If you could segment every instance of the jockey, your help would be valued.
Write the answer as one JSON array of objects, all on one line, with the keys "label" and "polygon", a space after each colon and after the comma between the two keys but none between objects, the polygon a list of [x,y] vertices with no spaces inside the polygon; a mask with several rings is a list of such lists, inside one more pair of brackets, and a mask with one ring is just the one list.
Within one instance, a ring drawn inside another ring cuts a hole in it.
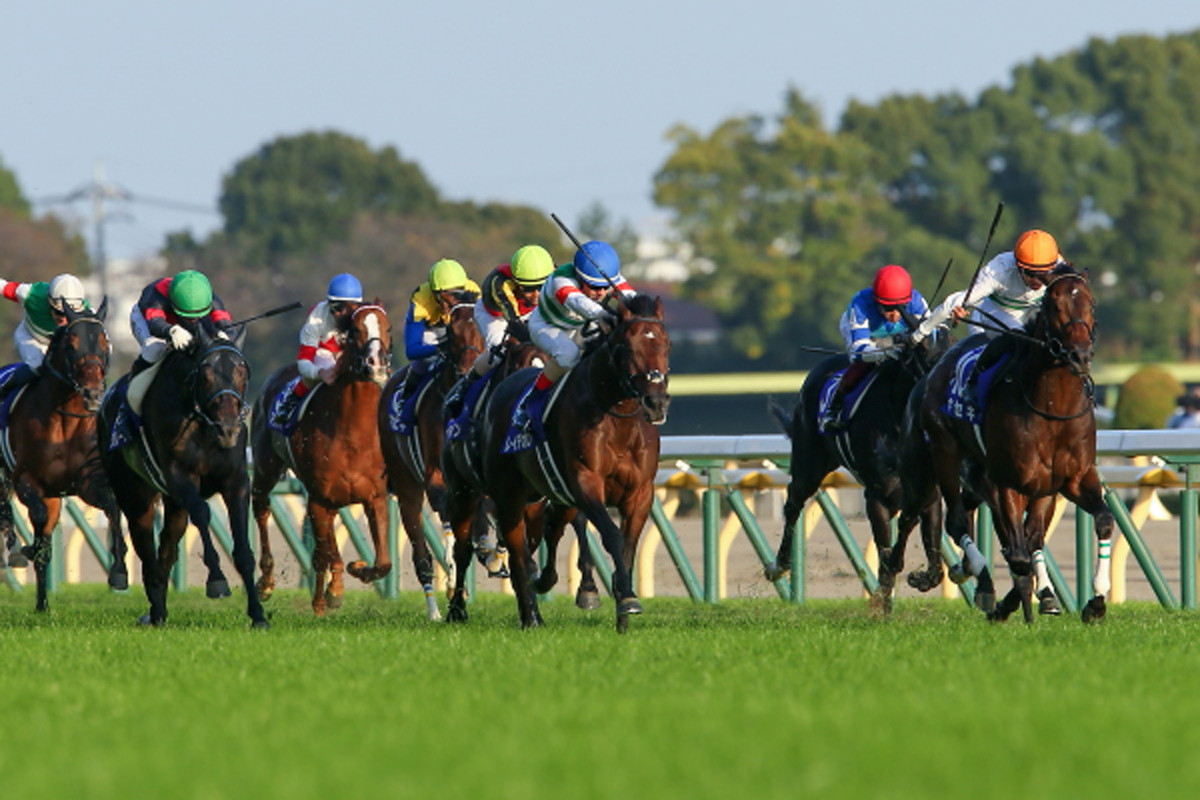
[{"label": "jockey", "polygon": [[[970,318],[968,324],[982,322],[993,327],[1000,325],[1009,329],[1021,329],[1038,312],[1049,276],[1056,267],[1065,264],[1054,238],[1045,231],[1033,229],[1020,234],[1012,251],[1000,253],[980,269],[967,297],[967,290],[951,294],[921,323],[914,335],[914,341],[920,341],[953,317],[954,321]],[[989,338],[995,338],[999,332],[984,331]]]},{"label": "jockey", "polygon": [[590,321],[611,321],[614,315],[601,304],[615,293],[622,298],[631,298],[637,293],[621,275],[619,257],[610,245],[601,241],[590,241],[583,244],[576,252],[572,263],[558,267],[542,285],[538,306],[527,318],[531,340],[550,356],[550,360],[538,375],[530,390],[523,395],[514,411],[513,422],[516,427],[525,428],[532,420],[540,436],[540,416],[549,390],[559,378],[576,365],[580,358],[584,324]]},{"label": "jockey", "polygon": [[213,292],[208,278],[199,271],[185,269],[174,276],[158,279],[145,287],[130,312],[131,329],[140,346],[139,355],[132,366],[126,395],[127,403],[135,418],[140,417],[141,402],[168,350],[184,350],[192,344],[198,326],[204,324],[211,335],[233,339],[232,317],[221,301]]},{"label": "jockey", "polygon": [[840,428],[843,402],[846,394],[861,380],[874,364],[886,358],[896,356],[911,330],[928,311],[926,300],[913,288],[910,274],[900,265],[887,265],[877,270],[871,285],[855,294],[839,320],[839,330],[844,340],[851,363],[839,380],[821,419],[821,427],[826,430]]},{"label": "jockey", "polygon": [[318,381],[330,384],[336,379],[336,365],[345,341],[348,320],[363,303],[363,293],[359,279],[348,273],[341,273],[332,278],[327,287],[326,298],[312,307],[299,333],[299,347],[297,355],[297,366],[300,379],[278,406],[271,422],[277,426],[285,425],[301,402]]},{"label": "jockey", "polygon": [[0,279],[0,293],[8,300],[22,304],[24,315],[14,332],[14,340],[21,362],[0,387],[0,392],[6,393],[29,383],[39,374],[51,338],[57,327],[67,324],[66,309],[78,312],[90,308],[82,282],[74,275],[66,273],[57,276],[49,282],[21,283]]},{"label": "jockey", "polygon": [[469,278],[461,264],[456,260],[444,258],[434,263],[429,271],[427,280],[413,292],[405,321],[404,334],[405,350],[410,366],[400,390],[400,398],[405,398],[418,382],[433,369],[438,358],[439,348],[445,338],[450,309],[467,293],[479,294],[479,286]]},{"label": "jockey", "polygon": [[445,417],[451,420],[460,414],[466,389],[473,381],[483,376],[494,363],[500,360],[500,350],[512,323],[525,323],[537,306],[540,289],[556,266],[549,252],[539,245],[525,245],[515,251],[509,263],[496,267],[485,278],[474,308],[474,319],[484,338],[483,350],[463,378],[455,384],[445,401]]}]

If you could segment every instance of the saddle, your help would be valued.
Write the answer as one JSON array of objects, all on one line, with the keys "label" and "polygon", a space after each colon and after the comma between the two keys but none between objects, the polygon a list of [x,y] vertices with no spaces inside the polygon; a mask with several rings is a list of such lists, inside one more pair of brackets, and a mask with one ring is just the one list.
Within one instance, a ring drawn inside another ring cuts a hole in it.
[{"label": "saddle", "polygon": [[386,402],[388,411],[387,415],[389,430],[400,435],[407,436],[413,435],[416,425],[416,413],[421,397],[429,390],[441,368],[441,361],[432,365],[427,371],[416,377],[415,385],[410,389],[405,388],[406,381],[397,386],[392,393],[381,401]]}]

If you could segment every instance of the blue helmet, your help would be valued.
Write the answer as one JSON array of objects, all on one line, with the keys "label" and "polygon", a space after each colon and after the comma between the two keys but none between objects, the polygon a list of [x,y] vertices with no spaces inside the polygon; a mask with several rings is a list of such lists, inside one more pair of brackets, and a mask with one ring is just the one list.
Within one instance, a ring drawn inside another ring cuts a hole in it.
[{"label": "blue helmet", "polygon": [[327,299],[331,301],[345,301],[362,302],[362,288],[359,280],[349,273],[342,273],[332,278],[327,288]]},{"label": "blue helmet", "polygon": [[619,283],[621,279],[619,257],[610,245],[601,241],[590,241],[583,244],[574,256],[574,268],[579,278],[592,287],[607,287],[614,283]]}]

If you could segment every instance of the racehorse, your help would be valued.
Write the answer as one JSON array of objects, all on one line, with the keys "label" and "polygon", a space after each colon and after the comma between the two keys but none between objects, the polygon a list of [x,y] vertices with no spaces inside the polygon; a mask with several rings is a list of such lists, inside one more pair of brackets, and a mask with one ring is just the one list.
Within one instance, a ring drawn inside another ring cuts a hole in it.
[{"label": "racehorse", "polygon": [[[548,545],[555,545],[575,508],[598,530],[614,565],[613,580],[617,631],[626,631],[630,615],[642,612],[630,576],[635,550],[653,501],[653,484],[661,444],[654,423],[664,422],[670,400],[667,391],[670,342],[663,324],[661,300],[640,294],[618,306],[615,324],[595,337],[576,366],[553,387],[544,424],[547,441],[525,450],[506,453],[513,408],[535,377],[535,370],[520,371],[500,384],[488,405],[484,420],[483,474],[486,491],[496,504],[497,526],[509,549],[509,564],[521,625],[526,628],[542,625],[535,592],[548,590],[548,576],[534,587],[532,554],[543,534],[525,526],[526,504],[543,496],[548,501],[545,537]],[[619,528],[610,518],[606,507],[615,505],[622,520]]]},{"label": "racehorse", "polygon": [[[249,474],[246,455],[247,435],[245,421],[249,408],[245,396],[251,372],[237,342],[199,327],[191,347],[168,351],[144,396],[140,429],[131,441],[112,446],[112,424],[124,400],[119,386],[107,393],[101,405],[99,430],[102,460],[116,499],[126,518],[133,544],[142,564],[144,588],[151,608],[138,622],[159,626],[167,621],[167,580],[189,520],[196,526],[205,545],[207,564],[211,547],[209,497],[219,493],[226,507],[234,547],[232,557],[247,594],[247,613],[255,628],[269,628],[254,585],[254,561],[248,533]],[[163,526],[156,546],[153,525],[158,498],[163,500]],[[128,374],[120,382],[128,384]]]},{"label": "racehorse", "polygon": [[[110,348],[104,324],[106,300],[97,311],[65,309],[66,324],[56,329],[48,345],[40,375],[19,392],[7,414],[4,470],[0,475],[0,503],[7,511],[13,490],[27,509],[35,538],[21,553],[34,562],[37,587],[36,610],[47,611],[47,576],[51,553],[51,535],[58,521],[63,496],[75,495],[106,513],[113,561],[108,574],[109,586],[120,591],[128,587],[125,559],[125,546],[117,503],[105,479],[98,454],[96,415],[105,386]],[[11,514],[4,520],[11,526]]]},{"label": "racehorse", "polygon": [[[845,405],[853,414],[840,431],[821,432],[818,425],[820,398],[829,379],[850,364],[846,353],[822,360],[806,377],[790,418],[774,403],[771,410],[791,440],[790,478],[784,510],[784,530],[775,561],[765,569],[768,580],[779,580],[790,570],[795,525],[806,502],[816,493],[826,476],[841,465],[852,472],[864,488],[865,508],[879,555],[879,588],[871,601],[885,612],[890,612],[895,578],[903,569],[908,535],[919,521],[927,566],[908,575],[909,585],[925,593],[939,584],[943,575],[940,552],[941,506],[939,497],[912,513],[900,513],[903,499],[899,454],[905,406],[910,391],[946,349],[943,337],[931,337],[916,345],[896,349],[897,357],[886,359],[860,381],[861,392]],[[892,544],[890,522],[899,512],[898,539]]]},{"label": "racehorse", "polygon": [[[448,619],[453,622],[465,622],[468,617],[466,605],[466,582],[467,570],[486,521],[484,516],[485,492],[482,475],[482,417],[491,393],[498,384],[510,375],[531,366],[540,367],[546,356],[529,338],[523,324],[511,322],[503,347],[503,358],[492,373],[482,379],[488,381],[477,400],[466,430],[461,438],[445,443],[442,454],[442,468],[446,489],[446,519],[454,536],[455,580],[448,609]],[[586,538],[586,520],[572,513],[571,518],[580,546],[577,564],[581,577],[575,601],[579,608],[589,611],[599,607],[599,595]],[[540,499],[527,505],[525,515],[526,529],[542,530],[545,524],[544,512],[546,501]],[[556,583],[555,552],[558,539],[548,541],[547,567],[538,580],[546,592]]]},{"label": "racehorse", "polygon": [[461,375],[465,374],[481,351],[484,341],[472,315],[477,293],[461,292],[452,304],[445,300],[446,334],[439,347],[440,364],[434,367],[436,374],[426,383],[411,380],[418,386],[408,388],[409,393],[418,392],[411,433],[398,432],[396,423],[400,415],[398,390],[407,382],[412,365],[407,365],[393,375],[384,387],[377,420],[387,477],[388,490],[397,497],[401,521],[411,546],[414,569],[425,592],[428,618],[435,621],[441,618],[433,593],[433,558],[422,532],[421,511],[426,495],[435,512],[444,520],[445,486],[441,466],[441,453],[444,437],[442,407],[446,395]]},{"label": "racehorse", "polygon": [[[254,474],[251,493],[252,511],[259,529],[261,578],[258,583],[259,594],[265,601],[274,589],[274,562],[268,539],[269,495],[286,469],[291,468],[307,491],[307,510],[316,544],[313,560],[314,583],[312,609],[318,617],[343,604],[343,569],[366,583],[382,579],[392,568],[387,545],[387,500],[383,460],[375,418],[381,387],[387,380],[391,347],[390,326],[385,309],[377,301],[358,307],[346,322],[346,341],[337,363],[335,379],[327,386],[318,384],[294,429],[287,436],[268,426],[272,399],[299,377],[295,363],[275,372],[266,382],[255,407],[251,427]],[[334,534],[334,521],[339,507],[362,503],[375,550],[373,567],[358,559],[344,567]],[[327,590],[324,573],[331,573]]]},{"label": "racehorse", "polygon": [[1096,430],[1091,366],[1095,337],[1094,303],[1085,275],[1063,266],[1052,273],[1038,313],[1022,331],[1001,333],[1009,359],[993,381],[978,425],[947,414],[947,388],[963,382],[971,370],[967,356],[982,337],[971,337],[955,345],[913,392],[908,407],[912,434],[905,442],[906,473],[915,479],[905,482],[905,507],[920,506],[940,489],[946,503],[946,530],[956,543],[972,533],[960,485],[964,470],[969,487],[990,505],[1003,552],[1013,578],[1013,588],[987,616],[1000,622],[1021,606],[1026,623],[1032,622],[1032,554],[1041,549],[1058,493],[1093,515],[1101,554],[1095,576],[1096,595],[1087,602],[1081,615],[1085,623],[1102,619],[1106,611],[1104,596],[1110,585],[1109,549],[1115,519],[1104,502],[1095,460]]}]

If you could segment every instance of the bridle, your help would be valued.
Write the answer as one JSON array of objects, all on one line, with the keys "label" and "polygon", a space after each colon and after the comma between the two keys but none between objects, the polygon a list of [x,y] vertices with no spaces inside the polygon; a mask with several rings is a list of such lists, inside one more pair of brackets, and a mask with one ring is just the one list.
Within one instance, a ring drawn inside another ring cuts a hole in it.
[{"label": "bridle", "polygon": [[[444,359],[450,363],[455,368],[461,356],[472,352],[477,355],[482,353],[482,347],[470,344],[464,344],[458,348],[453,347],[455,338],[450,335],[450,323],[455,312],[461,309],[469,309],[473,314],[474,302],[458,302],[451,306],[447,314],[446,336],[441,345]],[[474,322],[472,318],[468,323],[474,328]]]},{"label": "bridle", "polygon": [[[1039,320],[1039,325],[1045,332],[1044,337],[1034,337],[1036,342],[1047,351],[1052,363],[1065,365],[1073,375],[1080,378],[1087,401],[1078,413],[1067,415],[1059,415],[1036,407],[1028,396],[1025,386],[1020,386],[1021,398],[1033,412],[1046,419],[1056,421],[1069,421],[1085,415],[1093,410],[1095,403],[1095,390],[1094,381],[1086,364],[1080,363],[1079,359],[1073,357],[1072,351],[1064,342],[1063,338],[1070,329],[1078,325],[1082,325],[1087,333],[1089,344],[1094,344],[1096,337],[1094,317],[1091,322],[1079,317],[1072,316],[1055,331],[1051,331],[1047,319],[1044,305]],[[1054,278],[1046,284],[1048,290],[1055,283],[1066,278],[1075,278],[1084,283],[1083,276],[1073,273]]]},{"label": "bridle", "polygon": [[[647,393],[637,388],[636,381],[641,377],[647,386],[662,384],[666,382],[667,374],[660,370],[653,369],[643,373],[633,373],[620,368],[627,363],[630,349],[623,339],[621,334],[637,321],[656,326],[665,340],[665,330],[662,319],[652,316],[633,316],[620,322],[598,345],[597,350],[605,352],[608,360],[618,375],[617,382],[623,396],[622,402],[629,400],[643,400]],[[615,407],[605,408],[606,413],[617,418],[628,418],[642,413],[641,402],[639,407],[630,413],[616,411]],[[589,366],[589,379],[595,384],[592,375],[597,359],[592,357]]]},{"label": "bridle", "polygon": [[[360,348],[356,348],[356,352],[349,365],[350,370],[359,376],[370,377],[372,372],[368,359],[372,343],[378,343],[384,362],[385,369],[390,370],[391,355],[390,347],[384,347],[382,336],[369,336]],[[367,312],[378,312],[382,317],[387,315],[381,306],[374,304],[367,304],[355,309],[350,318],[350,324],[352,328],[360,314]],[[353,331],[350,331],[350,339],[353,340]]]},{"label": "bridle", "polygon": [[250,412],[250,405],[246,402],[244,393],[230,386],[220,388],[200,400],[196,397],[198,376],[201,368],[222,355],[229,355],[234,359],[234,367],[241,365],[246,369],[246,385],[249,386],[249,365],[241,351],[232,343],[221,340],[210,345],[194,362],[186,380],[193,403],[191,415],[215,427],[220,427],[220,421],[213,419],[206,410],[221,397],[227,395],[233,396],[239,405],[239,418],[243,423]]},{"label": "bridle", "polygon": [[[56,362],[62,357],[69,357],[66,342],[73,326],[87,323],[100,326],[100,333],[104,332],[103,321],[94,317],[77,317],[58,329],[48,349],[47,356],[43,363],[43,368],[46,373],[66,385],[73,393],[83,395],[86,387],[81,386],[76,376],[81,369],[91,364],[98,366],[102,375],[106,374],[109,361],[109,353],[107,348],[100,352],[88,352],[74,361],[60,367]],[[58,408],[59,413],[68,416],[82,418],[94,416],[96,412],[74,413]],[[99,342],[98,334],[93,340]]]}]

